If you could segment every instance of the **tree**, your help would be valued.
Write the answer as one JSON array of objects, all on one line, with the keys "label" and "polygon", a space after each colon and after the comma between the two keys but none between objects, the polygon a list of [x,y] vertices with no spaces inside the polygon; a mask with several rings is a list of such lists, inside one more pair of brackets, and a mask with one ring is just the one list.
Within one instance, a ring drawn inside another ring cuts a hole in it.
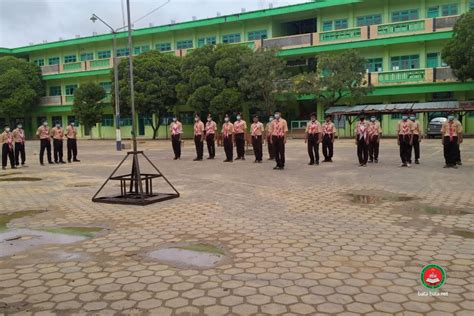
[{"label": "tree", "polygon": [[254,107],[262,110],[268,114],[273,113],[275,110],[278,93],[282,92],[284,85],[287,81],[288,77],[286,70],[286,64],[284,60],[277,57],[277,50],[266,50],[260,49],[253,54],[244,56],[244,63],[247,67],[239,81],[239,86],[245,94],[248,100],[253,103]]},{"label": "tree", "polygon": [[471,11],[462,15],[456,23],[453,30],[453,36],[442,50],[442,58],[452,69],[454,74],[459,80],[464,81],[471,79],[474,79],[474,11]]},{"label": "tree", "polygon": [[[181,62],[179,58],[173,55],[163,54],[157,51],[150,51],[134,58],[134,78],[135,100],[136,111],[144,116],[152,118],[149,121],[153,130],[153,139],[156,139],[162,118],[176,106],[177,100],[176,85],[181,81],[180,66]],[[126,113],[131,113],[129,77],[129,64],[127,59],[119,64],[119,90],[122,110]]]},{"label": "tree", "polygon": [[300,94],[313,94],[317,103],[322,105],[326,108],[333,106],[341,102],[351,103],[363,96],[368,94],[370,88],[366,86],[367,82],[365,78],[366,62],[357,52],[351,50],[336,54],[321,54],[318,58],[318,62],[316,71],[298,75],[293,78],[293,92]]},{"label": "tree", "polygon": [[40,96],[44,95],[44,87],[41,75],[41,68],[22,59],[7,56],[0,58],[0,116],[6,118],[7,122],[14,118],[23,117],[27,117],[39,103]]},{"label": "tree", "polygon": [[74,95],[73,111],[76,115],[80,123],[84,125],[86,129],[90,132],[94,125],[102,120],[104,105],[102,101],[106,95],[105,90],[101,86],[94,82],[83,83],[75,92]]}]

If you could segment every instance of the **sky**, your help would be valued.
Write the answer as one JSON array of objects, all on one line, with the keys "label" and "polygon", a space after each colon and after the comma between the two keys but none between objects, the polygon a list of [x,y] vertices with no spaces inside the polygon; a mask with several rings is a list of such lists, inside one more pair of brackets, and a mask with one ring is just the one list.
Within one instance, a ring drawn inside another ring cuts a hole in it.
[{"label": "sky", "polygon": [[[113,27],[118,28],[123,26],[122,5],[127,0],[0,0],[0,47],[11,48],[41,43],[45,40],[51,42],[61,39],[74,38],[77,34],[83,37],[90,36],[95,32],[99,34],[108,32],[107,28],[101,23],[91,23],[90,18],[93,12]],[[243,7],[248,11],[268,8],[271,3],[275,7],[299,3],[307,2],[311,0],[172,0],[162,8],[134,24],[135,28],[148,27],[151,22],[156,26],[170,23],[172,19],[179,22],[192,20],[193,15],[198,19],[214,17],[219,13],[224,14],[240,13]],[[146,15],[166,2],[168,0],[131,0],[131,18],[133,22]]]}]

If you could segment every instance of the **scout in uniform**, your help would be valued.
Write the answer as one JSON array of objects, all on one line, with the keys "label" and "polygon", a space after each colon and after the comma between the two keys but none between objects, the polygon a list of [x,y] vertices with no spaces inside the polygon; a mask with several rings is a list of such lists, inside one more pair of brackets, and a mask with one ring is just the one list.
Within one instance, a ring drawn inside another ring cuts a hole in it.
[{"label": "scout in uniform", "polygon": [[241,115],[239,113],[236,117],[236,121],[234,123],[234,139],[236,147],[237,155],[236,161],[237,160],[245,160],[245,145],[246,133],[247,125],[245,121],[241,119]]},{"label": "scout in uniform", "polygon": [[2,134],[0,134],[0,142],[2,145],[2,169],[5,170],[7,165],[8,160],[10,160],[10,164],[12,169],[16,169],[14,158],[14,151],[13,142],[14,144],[13,136],[8,125],[6,125]]},{"label": "scout in uniform", "polygon": [[[456,163],[458,166],[462,166],[461,155],[460,149],[460,145],[462,143],[458,143],[460,144],[457,147],[458,148],[457,152]],[[455,119],[455,121],[460,127],[462,130],[462,125],[460,121],[459,120],[455,118],[454,121]]]},{"label": "scout in uniform", "polygon": [[322,147],[324,158],[325,158],[323,162],[332,162],[333,152],[333,146],[335,138],[336,133],[336,129],[335,125],[332,121],[332,117],[328,114],[325,118],[326,119],[322,126],[322,133],[323,137],[322,142]]},{"label": "scout in uniform", "polygon": [[357,154],[359,162],[359,167],[366,167],[368,159],[368,148],[369,140],[368,133],[369,125],[365,120],[365,116],[362,112],[359,117],[359,121],[356,126],[355,131],[355,142],[357,146]]},{"label": "scout in uniform", "polygon": [[408,121],[408,117],[407,113],[402,115],[402,120],[398,123],[397,127],[396,132],[398,136],[398,144],[400,148],[400,157],[402,162],[401,167],[410,167],[410,163],[409,161],[411,149],[413,133],[412,135],[412,124]]},{"label": "scout in uniform", "polygon": [[272,136],[271,141],[273,145],[275,155],[276,165],[273,169],[276,170],[283,170],[285,165],[285,146],[288,129],[287,121],[281,117],[281,112],[275,112],[274,117],[275,118],[272,122]]},{"label": "scout in uniform", "polygon": [[444,168],[458,168],[457,164],[458,156],[459,146],[462,142],[462,126],[459,122],[455,120],[453,114],[448,114],[448,121],[444,123],[441,129],[442,139],[442,143],[444,148],[444,152],[445,164]]},{"label": "scout in uniform", "polygon": [[77,159],[77,129],[75,126],[75,122],[70,122],[68,126],[66,127],[67,147],[67,157],[68,163],[71,163],[71,161],[75,162],[79,162],[81,161]]},{"label": "scout in uniform", "polygon": [[173,117],[173,121],[170,125],[170,130],[172,146],[174,154],[174,160],[179,160],[181,155],[181,141],[182,127],[182,123],[178,121],[177,117]]},{"label": "scout in uniform", "polygon": [[309,165],[315,165],[313,164],[319,165],[319,144],[322,139],[322,130],[321,125],[316,119],[316,113],[311,113],[310,117],[310,121],[307,123],[305,133],[305,143],[307,143],[307,147],[310,160]]},{"label": "scout in uniform", "polygon": [[376,118],[374,115],[370,118],[368,134],[369,140],[368,151],[369,149],[369,163],[374,163],[372,162],[378,163],[379,149],[380,139],[382,132],[381,124],[380,123]]},{"label": "scout in uniform", "polygon": [[55,127],[50,130],[50,135],[53,139],[53,152],[54,162],[57,163],[61,163],[61,164],[65,163],[63,160],[63,144],[64,132],[59,123],[56,123]]},{"label": "scout in uniform", "polygon": [[268,152],[269,156],[268,160],[274,160],[274,150],[273,145],[271,141],[272,134],[272,130],[271,128],[272,126],[273,116],[271,116],[269,117],[269,121],[266,125],[265,129],[265,133],[267,141]]},{"label": "scout in uniform", "polygon": [[202,161],[203,159],[203,148],[204,150],[203,144],[205,131],[205,127],[203,123],[200,119],[199,115],[195,115],[194,134],[194,141],[196,149],[197,157],[192,161]]},{"label": "scout in uniform", "polygon": [[259,121],[259,117],[255,114],[253,118],[253,123],[251,124],[251,128],[252,146],[254,151],[255,157],[255,163],[261,163],[263,158],[263,138],[264,128],[263,124]]},{"label": "scout in uniform", "polygon": [[[416,115],[411,113],[410,118],[411,123],[412,121],[412,132],[413,136],[412,139],[413,147],[415,158],[415,164],[419,164],[420,154],[420,145],[422,133],[421,125],[416,119]],[[411,156],[412,152],[410,149],[409,163],[413,162],[412,161]]]},{"label": "scout in uniform", "polygon": [[47,153],[48,164],[53,164],[51,156],[51,152],[50,133],[50,129],[48,128],[48,124],[46,121],[37,129],[36,136],[40,138],[40,151],[39,155],[40,165],[44,165],[44,152],[46,149]]},{"label": "scout in uniform", "polygon": [[25,133],[23,129],[22,124],[18,124],[16,129],[14,129],[12,133],[14,142],[14,147],[15,165],[19,167],[20,161],[20,156],[21,158],[21,165],[23,166],[25,163],[26,158],[25,147]]},{"label": "scout in uniform", "polygon": [[206,140],[209,157],[206,159],[214,159],[215,157],[215,133],[217,129],[217,123],[212,120],[212,116],[209,114],[207,118],[206,127]]},{"label": "scout in uniform", "polygon": [[233,160],[233,145],[234,139],[233,141],[234,125],[230,122],[228,114],[226,115],[224,119],[224,123],[222,126],[222,133],[224,149],[226,157],[227,158],[223,161],[226,162],[232,162]]}]

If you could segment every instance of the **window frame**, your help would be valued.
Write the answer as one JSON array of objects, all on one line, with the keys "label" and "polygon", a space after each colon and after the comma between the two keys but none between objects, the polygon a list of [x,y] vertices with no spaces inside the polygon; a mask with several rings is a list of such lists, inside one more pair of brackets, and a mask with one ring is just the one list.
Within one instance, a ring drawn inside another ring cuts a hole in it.
[{"label": "window frame", "polygon": [[[459,14],[459,5],[456,3],[449,3],[451,4],[447,4],[441,5],[441,16],[445,17],[446,16],[454,16]],[[449,10],[447,14],[445,14],[445,9]],[[452,8],[455,8],[455,12],[450,12],[454,9]]]},{"label": "window frame", "polygon": [[115,54],[116,52],[116,57],[125,57],[129,56],[130,52],[129,53],[129,48],[127,47],[123,48],[117,48]]},{"label": "window frame", "polygon": [[[88,52],[86,53],[82,53],[80,56],[80,61],[87,61],[94,60],[94,53],[92,52]],[[83,58],[87,56],[89,58]]]},{"label": "window frame", "polygon": [[69,63],[73,63],[77,62],[77,55],[73,54],[75,55],[66,55],[63,57],[63,61],[65,64]]},{"label": "window frame", "polygon": [[436,18],[440,16],[440,6],[438,5],[434,6],[432,6],[427,8],[426,18]]},{"label": "window frame", "polygon": [[224,34],[222,37],[222,42],[223,44],[227,44],[240,43],[241,41],[241,33],[232,33],[230,34]]},{"label": "window frame", "polygon": [[104,127],[113,127],[114,125],[115,119],[113,114],[103,114],[102,117],[101,126]]},{"label": "window frame", "polygon": [[[390,67],[392,71],[418,69],[420,68],[420,56],[418,55],[403,55],[401,56],[392,56],[390,59]],[[398,69],[394,69],[394,62],[398,63]],[[411,67],[412,63],[413,65],[415,60],[417,63],[417,67]],[[404,69],[403,65],[407,65],[408,63],[409,67]]]},{"label": "window frame", "polygon": [[[75,94],[73,93],[77,90],[78,86],[77,84],[68,84],[70,85],[65,85],[65,95],[67,96],[71,96]],[[72,88],[72,92],[71,94],[71,90]]]},{"label": "window frame", "polygon": [[261,30],[259,30],[251,31],[247,33],[247,40],[252,41],[264,39],[267,39],[268,37],[268,31],[265,29]]},{"label": "window frame", "polygon": [[98,59],[108,59],[112,57],[112,54],[110,50],[105,50],[101,51],[98,51],[97,54]]},{"label": "window frame", "polygon": [[60,57],[49,57],[48,60],[48,65],[59,65],[60,63]]},{"label": "window frame", "polygon": [[44,66],[45,65],[45,61],[44,58],[39,58],[37,59],[36,59],[32,62],[36,65],[40,67]]},{"label": "window frame", "polygon": [[[391,13],[391,22],[393,23],[410,21],[417,20],[420,18],[419,13],[419,9],[407,9],[403,10],[393,11]],[[396,19],[394,18],[396,14],[400,16]],[[411,15],[414,14],[416,15],[416,17]]]},{"label": "window frame", "polygon": [[333,20],[325,20],[327,21],[322,21],[322,32],[329,32],[334,30],[334,25]]},{"label": "window frame", "polygon": [[[61,96],[62,94],[62,90],[60,85],[58,86],[50,86],[48,90],[49,96]],[[55,92],[53,94],[53,91],[57,91]],[[59,94],[57,93],[58,91],[59,93]],[[56,90],[57,89],[59,90]]]},{"label": "window frame", "polygon": [[[356,17],[356,27],[360,27],[374,25],[382,24],[383,22],[382,14],[372,14],[370,15],[360,16]],[[359,23],[361,21],[364,23]]]},{"label": "window frame", "polygon": [[334,30],[341,30],[349,28],[348,19],[346,18],[344,19],[335,19],[334,22]]},{"label": "window frame", "polygon": [[[374,58],[367,58],[366,61],[366,69],[369,73],[382,72],[383,72],[383,57],[378,57]],[[376,67],[379,63],[381,67]]]},{"label": "window frame", "polygon": [[176,42],[176,48],[179,49],[192,49],[194,46],[193,40],[192,39],[188,39],[186,40],[180,40]]}]

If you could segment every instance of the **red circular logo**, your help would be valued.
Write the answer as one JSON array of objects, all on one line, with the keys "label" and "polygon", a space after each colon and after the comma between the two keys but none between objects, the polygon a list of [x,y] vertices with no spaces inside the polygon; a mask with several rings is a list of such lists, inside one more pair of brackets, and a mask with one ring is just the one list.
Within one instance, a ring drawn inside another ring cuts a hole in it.
[{"label": "red circular logo", "polygon": [[431,289],[438,289],[444,284],[446,275],[444,269],[439,266],[435,264],[429,264],[423,268],[420,274],[420,278],[422,283],[426,288]]}]

